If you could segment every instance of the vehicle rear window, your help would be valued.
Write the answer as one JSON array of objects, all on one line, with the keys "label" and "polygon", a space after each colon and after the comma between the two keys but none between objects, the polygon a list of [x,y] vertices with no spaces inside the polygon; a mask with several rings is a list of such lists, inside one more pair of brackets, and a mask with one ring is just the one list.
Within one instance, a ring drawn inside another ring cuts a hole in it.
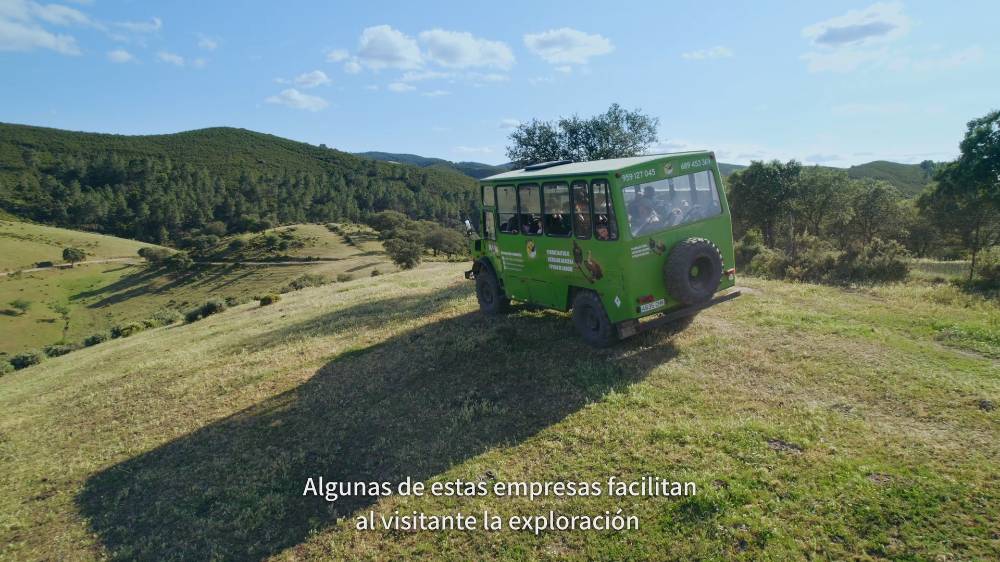
[{"label": "vehicle rear window", "polygon": [[707,170],[684,175],[641,184],[624,188],[623,193],[629,218],[629,227],[633,237],[647,235],[673,227],[721,214],[722,210],[713,172]]}]

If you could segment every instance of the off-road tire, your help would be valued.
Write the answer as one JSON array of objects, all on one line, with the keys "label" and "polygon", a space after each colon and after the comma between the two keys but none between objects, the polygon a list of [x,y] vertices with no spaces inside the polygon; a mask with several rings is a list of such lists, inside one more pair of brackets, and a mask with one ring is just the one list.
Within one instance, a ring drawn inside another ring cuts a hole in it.
[{"label": "off-road tire", "polygon": [[475,277],[476,293],[480,308],[483,313],[489,315],[495,315],[504,313],[509,307],[510,300],[504,293],[500,287],[498,278],[491,267],[484,265],[479,268],[479,270]]},{"label": "off-road tire", "polygon": [[575,328],[582,339],[591,346],[601,348],[611,345],[617,339],[614,327],[610,321],[599,297],[593,291],[579,291],[574,298],[572,315]]},{"label": "off-road tire", "polygon": [[689,238],[676,244],[671,251],[664,266],[664,280],[669,294],[676,300],[685,305],[701,304],[711,299],[718,288],[722,275],[722,258],[718,247],[709,240],[701,238]]}]

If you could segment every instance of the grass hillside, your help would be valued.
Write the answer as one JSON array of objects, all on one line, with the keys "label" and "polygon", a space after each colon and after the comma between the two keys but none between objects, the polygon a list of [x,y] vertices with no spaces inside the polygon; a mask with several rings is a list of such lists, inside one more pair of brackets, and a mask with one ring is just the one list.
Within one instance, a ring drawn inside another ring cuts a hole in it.
[{"label": "grass hillside", "polygon": [[[211,298],[246,300],[258,295],[280,292],[299,277],[312,276],[312,282],[333,282],[339,279],[370,277],[373,270],[385,273],[397,270],[384,253],[381,244],[367,228],[355,225],[343,225],[341,229],[352,237],[349,244],[343,236],[318,225],[292,225],[269,232],[285,232],[292,248],[279,254],[264,252],[246,255],[221,254],[204,258],[215,261],[214,265],[200,265],[191,271],[178,274],[148,267],[143,263],[111,263],[80,265],[72,269],[53,269],[0,277],[0,360],[26,350],[58,343],[76,343],[88,336],[127,322],[142,320],[165,308],[182,312]],[[103,252],[113,255],[135,257],[140,244],[126,240],[34,225],[25,225],[34,238],[28,241],[18,238],[8,244],[0,224],[0,249],[9,246],[12,255],[25,255],[34,250],[38,240],[62,237],[75,241],[98,240],[99,246],[80,245],[97,256]],[[300,260],[292,263],[249,265],[238,263],[255,259],[269,261]],[[25,299],[31,306],[21,314],[9,303]],[[222,248],[235,237],[224,239]]]},{"label": "grass hillside", "polygon": [[140,248],[153,246],[150,244],[121,238],[9,220],[0,219],[0,272],[17,270],[32,267],[39,262],[50,261],[56,263],[63,262],[62,253],[64,248],[73,247],[86,251],[86,260],[91,260],[122,257],[136,257]]},{"label": "grass hillside", "polygon": [[914,197],[920,193],[930,180],[925,171],[917,164],[906,164],[884,161],[875,161],[851,167],[847,169],[849,177],[857,179],[863,179],[867,178],[883,180],[887,181],[896,187],[905,197]]},{"label": "grass hillside", "polygon": [[[460,264],[431,264],[411,272],[298,291],[269,307],[244,305],[195,323],[156,329],[55,358],[0,379],[0,544],[9,559],[236,560],[415,559],[431,554],[453,560],[597,558],[622,559],[995,559],[1000,556],[999,411],[988,407],[1000,401],[997,306],[943,285],[898,285],[862,291],[745,279],[745,296],[705,312],[679,336],[654,331],[600,352],[581,344],[564,314],[522,308],[492,321],[480,315]],[[307,476],[335,480],[588,481],[654,475],[698,484],[698,495],[686,498],[389,498],[351,497],[333,503],[301,495]],[[627,532],[391,532],[354,530],[353,515],[368,512],[480,513],[485,508],[500,514],[597,514],[620,509],[641,519],[640,529]]]}]

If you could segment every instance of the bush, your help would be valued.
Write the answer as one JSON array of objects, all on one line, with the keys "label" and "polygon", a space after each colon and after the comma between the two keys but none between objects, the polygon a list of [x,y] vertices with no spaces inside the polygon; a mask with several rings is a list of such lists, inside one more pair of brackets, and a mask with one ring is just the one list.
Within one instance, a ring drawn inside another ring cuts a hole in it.
[{"label": "bush", "polygon": [[260,306],[267,306],[275,303],[280,300],[280,295],[276,294],[268,294],[260,297]]},{"label": "bush", "polygon": [[0,376],[11,373],[15,370],[14,366],[9,363],[9,362],[5,360],[0,362]]},{"label": "bush", "polygon": [[751,229],[744,236],[734,244],[735,264],[739,271],[748,269],[753,258],[764,250],[763,236],[759,230]]},{"label": "bush", "polygon": [[19,370],[41,363],[45,356],[40,352],[36,350],[32,350],[21,353],[12,357],[9,361],[15,370]]},{"label": "bush", "polygon": [[146,247],[138,249],[138,255],[152,264],[158,264],[170,257],[172,252],[166,248]]},{"label": "bush", "polygon": [[79,262],[84,260],[87,254],[81,249],[72,247],[68,247],[63,249],[62,256],[64,261],[71,263]]},{"label": "bush", "polygon": [[212,299],[187,312],[184,319],[188,322],[193,322],[211,315],[224,311],[227,307],[225,301],[218,299]]},{"label": "bush", "polygon": [[371,274],[369,274],[373,277],[378,276],[382,273],[376,268],[374,268],[371,270]]},{"label": "bush", "polygon": [[351,274],[345,273],[339,273],[336,278],[337,282],[347,282],[353,280],[353,276]]},{"label": "bush", "polygon": [[125,338],[135,334],[144,330],[147,327],[141,322],[136,321],[114,326],[111,330],[111,338]]},{"label": "bush", "polygon": [[246,239],[240,238],[236,238],[229,242],[228,247],[230,251],[238,252],[242,250],[247,247],[248,243]]},{"label": "bush", "polygon": [[43,350],[46,356],[50,357],[58,357],[67,354],[80,348],[81,346],[77,344],[53,344],[45,347]]},{"label": "bush", "polygon": [[185,271],[193,267],[194,263],[192,259],[187,252],[181,251],[169,255],[170,256],[163,260],[165,266],[172,271]]},{"label": "bush", "polygon": [[159,310],[143,322],[150,328],[171,325],[183,319],[183,315],[177,310],[167,308]]},{"label": "bush", "polygon": [[846,252],[839,261],[838,268],[838,276],[845,281],[874,282],[891,282],[900,281],[906,278],[909,272],[910,255],[901,244],[894,240],[884,241],[876,237],[858,252]]},{"label": "bush", "polygon": [[245,303],[249,300],[245,297],[234,296],[230,296],[223,299],[227,307],[231,307],[238,306]]},{"label": "bush", "polygon": [[36,262],[35,266],[38,268],[47,268],[52,267],[54,266],[54,262],[50,261],[38,261],[40,262]]},{"label": "bush", "polygon": [[87,347],[93,346],[108,340],[109,338],[109,334],[105,332],[93,334],[84,339],[83,345]]},{"label": "bush", "polygon": [[321,286],[329,283],[332,281],[325,276],[317,274],[305,274],[289,282],[281,291],[282,293],[286,293],[303,289],[308,287]]}]

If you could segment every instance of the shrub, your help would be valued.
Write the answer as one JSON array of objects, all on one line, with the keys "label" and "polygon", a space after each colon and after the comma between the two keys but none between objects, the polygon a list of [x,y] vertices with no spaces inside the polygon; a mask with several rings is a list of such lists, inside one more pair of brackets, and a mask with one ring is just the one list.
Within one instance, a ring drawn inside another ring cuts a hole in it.
[{"label": "shrub", "polygon": [[173,271],[185,271],[193,267],[194,263],[192,259],[187,252],[179,251],[171,255],[164,260],[163,261],[164,265],[169,269]]},{"label": "shrub", "polygon": [[753,258],[764,249],[763,237],[759,230],[751,229],[743,237],[734,244],[735,264],[738,270],[747,270]]},{"label": "shrub", "polygon": [[171,251],[165,248],[147,247],[143,247],[138,250],[138,255],[152,264],[158,264],[164,261],[171,256]]},{"label": "shrub", "polygon": [[894,240],[884,241],[876,237],[857,252],[846,252],[839,261],[839,277],[846,281],[875,282],[889,282],[900,281],[906,278],[909,272],[909,254],[903,246]]},{"label": "shrub", "polygon": [[33,303],[28,300],[19,298],[11,301],[9,303],[10,306],[19,311],[19,314],[25,314],[29,310]]},{"label": "shrub", "polygon": [[248,243],[245,239],[241,238],[235,238],[229,242],[228,247],[230,251],[237,252],[247,247]]},{"label": "shrub", "polygon": [[45,347],[43,350],[46,356],[51,357],[58,357],[67,354],[80,348],[81,346],[77,344],[53,344]]},{"label": "shrub", "polygon": [[35,266],[39,268],[45,268],[52,267],[54,266],[54,262],[50,261],[38,261],[40,262],[36,262]]},{"label": "shrub", "polygon": [[212,299],[189,311],[185,315],[185,320],[188,322],[193,322],[211,315],[224,311],[227,307],[225,301],[218,299]]},{"label": "shrub", "polygon": [[275,303],[280,300],[280,295],[276,294],[268,294],[260,297],[260,306],[267,306]]},{"label": "shrub", "polygon": [[100,333],[92,334],[84,339],[83,344],[84,346],[89,347],[103,342],[109,339],[109,335],[105,331]]},{"label": "shrub", "polygon": [[149,318],[144,321],[144,324],[149,328],[171,325],[183,319],[183,315],[178,311],[173,309],[166,308],[157,311]]},{"label": "shrub", "polygon": [[283,293],[299,290],[309,287],[320,286],[330,283],[331,280],[325,276],[317,274],[305,274],[289,282],[281,291]]},{"label": "shrub", "polygon": [[41,363],[45,356],[40,352],[36,350],[32,350],[21,353],[12,357],[9,361],[15,370],[19,370]]},{"label": "shrub", "polygon": [[114,326],[111,330],[111,338],[123,338],[128,337],[144,330],[147,327],[141,322],[136,321]]},{"label": "shrub", "polygon": [[234,296],[230,296],[223,299],[227,307],[231,307],[238,306],[245,303],[249,301],[246,297]]},{"label": "shrub", "polygon": [[10,364],[10,362],[4,360],[0,362],[0,376],[7,374],[15,370],[14,366]]},{"label": "shrub", "polygon": [[62,251],[63,260],[67,262],[72,263],[82,261],[86,258],[86,253],[82,249],[71,247],[67,247]]},{"label": "shrub", "polygon": [[351,274],[347,273],[339,273],[336,278],[337,282],[345,282],[353,280],[353,276]]},{"label": "shrub", "polygon": [[376,268],[374,268],[371,270],[371,274],[369,274],[373,277],[378,276],[382,273]]}]

